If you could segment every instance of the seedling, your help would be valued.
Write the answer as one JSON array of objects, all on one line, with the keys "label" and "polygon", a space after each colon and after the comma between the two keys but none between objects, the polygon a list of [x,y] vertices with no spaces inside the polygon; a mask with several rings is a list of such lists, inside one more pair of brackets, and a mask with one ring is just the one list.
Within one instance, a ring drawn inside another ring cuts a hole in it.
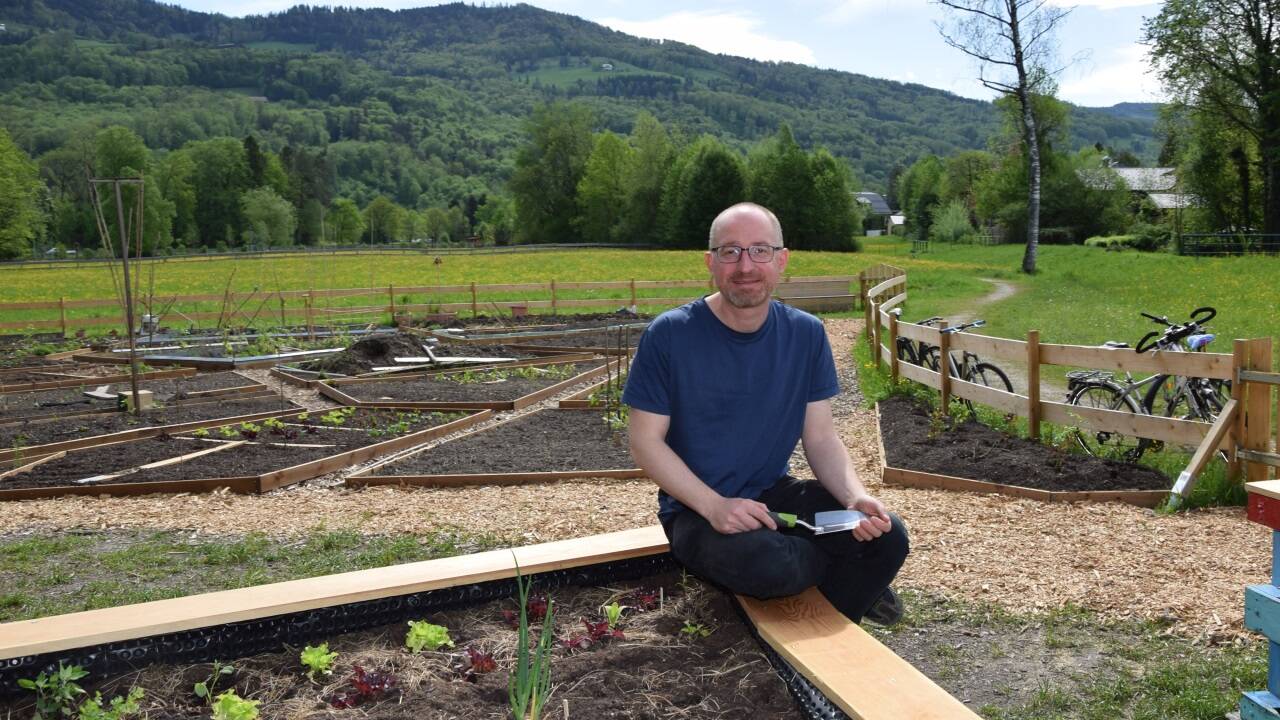
[{"label": "seedling", "polygon": [[101,692],[95,693],[95,697],[85,701],[79,708],[79,720],[120,720],[134,714],[138,713],[140,709],[140,702],[144,695],[144,689],[134,686],[125,697],[116,696],[111,699],[108,706],[104,708]]},{"label": "seedling", "polygon": [[18,685],[23,688],[33,690],[37,696],[35,713],[32,720],[47,720],[72,715],[76,697],[86,692],[75,682],[89,675],[87,670],[77,665],[64,666],[60,661],[58,671],[52,674],[39,673],[34,680],[24,678],[18,680]]},{"label": "seedling", "polygon": [[388,673],[382,672],[366,672],[363,667],[356,665],[353,669],[354,674],[350,681],[351,689],[341,692],[329,702],[334,708],[347,709],[356,707],[366,702],[374,700],[396,685],[396,679]]},{"label": "seedling", "polygon": [[240,425],[238,430],[241,437],[247,440],[253,440],[257,438],[261,431],[261,427],[251,422],[245,422]]},{"label": "seedling", "polygon": [[244,699],[239,697],[234,690],[227,690],[216,698],[211,706],[213,720],[256,720],[259,716],[258,706],[261,701]]},{"label": "seedling", "polygon": [[216,687],[220,679],[225,675],[229,675],[235,672],[235,668],[229,664],[223,664],[215,660],[212,665],[211,674],[203,681],[199,682],[194,685],[193,691],[196,696],[203,699],[207,702],[212,703]]},{"label": "seedling", "polygon": [[410,651],[416,654],[425,649],[434,651],[443,646],[454,647],[454,642],[449,638],[448,629],[443,626],[434,625],[424,621],[412,621],[408,623],[410,629],[406,636],[405,645]]},{"label": "seedling", "polygon": [[344,424],[349,417],[355,412],[355,408],[339,408],[329,411],[320,417],[320,423],[333,427],[338,427]]},{"label": "seedling", "polygon": [[602,610],[605,616],[608,628],[612,629],[617,626],[626,607],[615,601],[607,605],[603,606]]},{"label": "seedling", "polygon": [[229,425],[227,426],[218,427],[218,432],[223,438],[230,439],[237,437],[239,433],[237,429]]},{"label": "seedling", "polygon": [[193,437],[200,439],[209,438],[209,433],[206,428],[199,428],[192,432]]},{"label": "seedling", "polygon": [[[523,607],[527,612],[529,620],[537,622],[543,619],[549,607],[549,601],[545,595],[541,594],[526,598]],[[519,614],[515,611],[507,610],[503,610],[502,613],[505,620],[513,629],[518,629],[519,625]]]},{"label": "seedling", "polygon": [[470,646],[465,649],[464,654],[456,670],[464,681],[471,682],[478,682],[478,675],[491,672],[497,670],[497,663],[492,654]]},{"label": "seedling", "polygon": [[680,632],[691,639],[697,639],[704,638],[710,635],[714,631],[701,623],[696,623],[692,621],[686,621]]},{"label": "seedling", "polygon": [[326,642],[318,646],[306,645],[300,655],[300,661],[307,669],[307,675],[310,680],[315,681],[317,675],[331,675],[333,671],[333,665],[338,653],[330,652]]},{"label": "seedling", "polygon": [[609,639],[625,639],[625,635],[621,630],[612,628],[607,621],[593,622],[583,619],[583,623],[586,629],[586,633],[573,636],[562,644],[567,648],[583,650]]},{"label": "seedling", "polygon": [[554,608],[552,602],[547,604],[541,631],[535,647],[531,651],[529,641],[529,608],[528,597],[531,581],[522,577],[517,562],[516,573],[520,612],[518,623],[517,656],[508,684],[509,702],[513,717],[517,720],[539,720],[542,708],[550,691],[550,665],[552,644],[554,640],[553,623]]}]

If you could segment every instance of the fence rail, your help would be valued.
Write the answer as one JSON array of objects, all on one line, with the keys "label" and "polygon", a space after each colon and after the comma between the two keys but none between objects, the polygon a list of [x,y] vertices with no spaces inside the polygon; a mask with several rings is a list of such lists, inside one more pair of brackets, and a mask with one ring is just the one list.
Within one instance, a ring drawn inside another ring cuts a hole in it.
[{"label": "fence rail", "polygon": [[[1235,340],[1232,354],[1177,352],[1139,354],[1127,349],[1040,343],[1039,331],[1029,331],[1026,341],[961,333],[943,333],[942,328],[901,322],[890,309],[906,300],[906,274],[882,280],[877,274],[862,280],[864,306],[870,320],[866,334],[877,369],[887,364],[894,384],[902,377],[940,391],[942,412],[948,412],[952,397],[968,400],[1028,419],[1028,436],[1039,439],[1042,421],[1199,447],[1173,489],[1176,493],[1185,494],[1212,455],[1221,448],[1227,450],[1230,475],[1246,474],[1251,481],[1266,479],[1271,465],[1265,458],[1280,457],[1270,453],[1273,407],[1270,388],[1280,384],[1280,374],[1272,371],[1271,338]],[[1084,407],[1040,399],[1039,377],[1045,364],[1117,372],[1136,371],[1170,375],[1232,380],[1232,398],[1214,423]],[[984,357],[1026,363],[1028,382],[1026,395],[971,383],[950,376],[949,362],[941,362],[937,372],[898,360],[896,349],[899,336],[940,347],[941,358],[951,351],[968,350]],[[1276,425],[1275,445],[1280,449],[1280,422]]]},{"label": "fence rail", "polygon": [[[329,322],[394,321],[442,313],[514,312],[511,308],[559,310],[563,308],[617,308],[621,306],[674,306],[696,299],[684,290],[714,290],[709,280],[634,280],[590,282],[553,282],[543,283],[476,284],[421,286],[232,292],[217,294],[135,296],[135,315],[152,315],[158,324],[196,327],[210,320],[217,328],[283,325],[300,322],[309,328]],[[64,336],[78,329],[107,327],[124,331],[122,303],[119,299],[93,299],[71,300],[61,297],[58,301],[0,303],[0,317],[12,317],[14,313],[35,315],[29,319],[0,321],[0,330],[60,331]],[[790,277],[779,282],[774,296],[801,308],[815,310],[852,309],[857,296],[850,290],[854,276]],[[92,312],[100,308],[112,308],[111,312]]]},{"label": "fence rail", "polygon": [[1251,233],[1194,233],[1182,235],[1178,247],[1179,254],[1186,256],[1222,256],[1252,254],[1280,254],[1280,235]]}]

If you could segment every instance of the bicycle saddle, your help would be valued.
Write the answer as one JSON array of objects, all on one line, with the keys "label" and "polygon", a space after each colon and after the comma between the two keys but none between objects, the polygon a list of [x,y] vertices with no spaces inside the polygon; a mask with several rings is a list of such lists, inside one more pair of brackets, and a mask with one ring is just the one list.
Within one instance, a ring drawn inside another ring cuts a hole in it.
[{"label": "bicycle saddle", "polygon": [[1118,341],[1106,341],[1100,346],[1105,348],[1116,349],[1128,348],[1131,346],[1127,343]]},{"label": "bicycle saddle", "polygon": [[1198,334],[1189,335],[1186,339],[1188,347],[1192,350],[1199,350],[1206,346],[1214,340],[1216,335],[1208,333]]}]

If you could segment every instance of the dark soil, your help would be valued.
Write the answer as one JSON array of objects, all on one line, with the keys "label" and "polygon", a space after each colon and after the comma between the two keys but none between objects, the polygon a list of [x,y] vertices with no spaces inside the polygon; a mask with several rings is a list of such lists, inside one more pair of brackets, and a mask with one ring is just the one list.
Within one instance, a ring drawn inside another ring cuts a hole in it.
[{"label": "dark soil", "polygon": [[[130,392],[130,382],[103,383],[94,378],[85,378],[82,384],[69,388],[17,393],[0,394],[0,419],[42,415],[80,413],[103,409],[114,409],[117,404],[115,400],[102,400],[84,396],[85,391],[95,390],[105,384],[109,393]],[[234,372],[221,372],[198,375],[188,378],[139,381],[139,389],[151,391],[156,401],[161,403],[187,398],[191,392],[248,386],[257,383]]]},{"label": "dark soil", "polygon": [[[550,720],[568,717],[584,719],[739,718],[798,720],[804,717],[724,594],[691,580],[682,585],[680,575],[670,573],[639,583],[621,583],[612,588],[559,588],[550,590],[557,641],[551,665],[552,690],[541,716]],[[403,645],[407,627],[401,623],[327,639],[330,651],[337,651],[333,675],[309,682],[298,659],[301,647],[241,659],[227,658],[236,672],[215,689],[234,688],[239,696],[260,701],[261,718],[327,718],[339,713],[375,720],[394,719],[486,720],[510,717],[507,682],[514,662],[515,633],[502,614],[518,607],[515,598],[477,606],[424,614],[423,620],[446,627],[455,647],[412,654]],[[145,689],[143,713],[152,720],[208,717],[209,710],[192,694],[192,685],[209,677],[211,666],[155,666],[94,688],[108,697],[125,693],[132,683]],[[602,604],[640,605],[629,597],[637,590],[654,592],[661,586],[664,603],[648,611],[626,610],[618,627],[625,637],[600,640],[583,649],[565,647],[565,642],[587,633],[582,621],[600,622]],[[349,688],[355,665],[394,676],[394,688],[352,710],[334,710],[331,702]],[[465,678],[467,648],[492,655],[497,668]],[[710,631],[705,635],[682,632],[686,624]]]},{"label": "dark soil", "polygon": [[642,327],[622,329],[604,330],[597,332],[575,333],[548,337],[512,338],[507,341],[517,345],[530,345],[550,347],[563,347],[569,350],[576,348],[600,348],[611,349],[619,347],[632,348],[636,346],[643,331]]},{"label": "dark soil", "polygon": [[1167,490],[1172,482],[1161,473],[1146,467],[1059,450],[1031,440],[1015,437],[969,419],[957,425],[948,420],[934,420],[929,406],[904,398],[896,397],[880,401],[880,426],[886,454],[886,464],[892,467],[1049,491]]},{"label": "dark soil", "polygon": [[522,416],[514,420],[446,442],[380,469],[378,475],[486,474],[490,473],[628,469],[636,466],[629,453],[626,432],[610,430],[599,410],[556,410],[548,409]]},{"label": "dark soil", "polygon": [[231,396],[203,402],[156,409],[144,412],[140,418],[127,413],[114,412],[70,418],[29,421],[0,425],[0,448],[8,448],[17,445],[28,447],[149,427],[300,408],[274,397],[242,399]]},{"label": "dark soil", "polygon": [[[135,472],[107,481],[113,483],[129,483],[255,476],[341,453],[433,427],[463,416],[459,413],[423,413],[365,410],[358,410],[336,428],[324,425],[314,412],[300,426],[288,425],[272,431],[258,422],[259,433],[255,441],[272,445],[246,444],[172,465]],[[0,481],[0,489],[70,486],[82,478],[115,472],[209,448],[210,442],[162,436],[129,443],[69,452],[66,457],[40,465],[29,472]],[[211,429],[207,437],[217,440],[247,440],[237,432],[228,436]],[[281,447],[291,443],[305,445],[326,445],[331,447]],[[390,432],[387,426],[402,421],[404,425]],[[285,422],[297,422],[291,418],[284,418]]]},{"label": "dark soil", "polygon": [[299,365],[303,369],[321,372],[354,375],[370,371],[374,366],[394,366],[396,357],[420,357],[425,355],[422,337],[407,333],[384,334],[371,335],[356,342],[341,352],[319,358]]},{"label": "dark soil", "polygon": [[[604,361],[591,361],[571,364],[572,372],[567,375],[561,373],[549,372],[546,377],[529,378],[512,376],[497,381],[461,382],[444,377],[432,376],[338,386],[341,391],[361,401],[410,401],[419,402],[512,401],[601,366]],[[542,368],[547,369],[566,367],[561,365]]]}]

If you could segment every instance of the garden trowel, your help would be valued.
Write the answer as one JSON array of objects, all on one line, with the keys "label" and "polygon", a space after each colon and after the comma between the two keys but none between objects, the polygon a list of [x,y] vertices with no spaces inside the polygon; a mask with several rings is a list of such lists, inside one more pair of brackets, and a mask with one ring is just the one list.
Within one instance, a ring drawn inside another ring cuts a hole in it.
[{"label": "garden trowel", "polygon": [[798,526],[808,529],[816,535],[842,531],[850,531],[860,522],[868,517],[865,513],[854,510],[816,512],[813,525],[801,520],[794,514],[769,511],[770,516],[779,527],[793,528]]}]

